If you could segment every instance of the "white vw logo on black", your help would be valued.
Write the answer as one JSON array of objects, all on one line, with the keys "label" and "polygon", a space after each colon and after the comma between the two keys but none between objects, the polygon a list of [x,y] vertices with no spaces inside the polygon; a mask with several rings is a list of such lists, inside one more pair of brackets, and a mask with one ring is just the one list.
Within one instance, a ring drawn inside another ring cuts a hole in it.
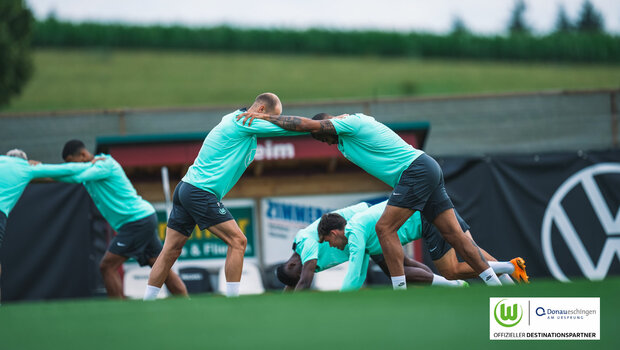
[{"label": "white vw logo on black", "polygon": [[[605,278],[616,255],[620,260],[620,237],[614,237],[620,234],[620,210],[613,216],[594,178],[595,176],[605,174],[620,174],[620,163],[601,163],[584,169],[574,174],[561,185],[552,197],[545,212],[541,233],[543,253],[550,271],[555,278],[562,281],[570,281],[559,266],[554,253],[552,243],[552,230],[554,223],[584,276],[591,280],[601,280]],[[597,262],[593,262],[582,241],[588,238],[589,232],[578,233],[562,205],[565,196],[578,186],[582,187],[607,236],[607,238]]]}]

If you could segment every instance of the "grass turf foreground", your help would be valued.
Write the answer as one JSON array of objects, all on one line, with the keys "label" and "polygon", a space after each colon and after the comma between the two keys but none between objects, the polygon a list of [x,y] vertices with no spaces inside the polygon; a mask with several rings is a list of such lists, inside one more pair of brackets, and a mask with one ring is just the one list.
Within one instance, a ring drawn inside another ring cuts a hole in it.
[{"label": "grass turf foreground", "polygon": [[[380,288],[353,293],[328,293],[270,294],[229,299],[211,296],[195,296],[191,300],[171,299],[152,302],[94,300],[12,304],[0,306],[0,346],[1,350],[50,349],[222,349],[227,348],[250,349],[412,349],[479,349],[483,348],[526,349],[619,349],[620,345],[617,316],[620,311],[620,278],[611,278],[603,282],[580,281],[568,284],[551,281],[537,281],[530,285],[499,288],[489,288],[479,284],[466,289],[430,288],[411,288],[403,293]],[[510,297],[572,297],[599,296],[601,300],[601,341],[489,341],[489,297]]]}]

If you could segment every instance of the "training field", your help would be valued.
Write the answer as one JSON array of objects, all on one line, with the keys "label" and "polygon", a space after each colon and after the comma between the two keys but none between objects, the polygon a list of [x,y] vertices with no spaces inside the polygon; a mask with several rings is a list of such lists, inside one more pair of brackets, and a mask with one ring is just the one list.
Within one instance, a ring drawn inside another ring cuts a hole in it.
[{"label": "training field", "polygon": [[[0,309],[0,349],[5,350],[48,349],[133,349],[221,349],[225,348],[254,349],[476,349],[496,348],[507,349],[620,349],[620,338],[617,315],[620,310],[620,278],[613,278],[597,283],[583,281],[567,284],[551,281],[535,281],[530,285],[498,288],[491,288],[478,284],[466,289],[430,288],[411,288],[404,292],[394,292],[388,289],[365,290],[353,293],[311,292],[296,294],[271,294],[228,299],[217,296],[195,296],[191,300],[171,299],[154,302],[93,300],[2,305]],[[489,341],[489,297],[599,296],[601,300],[601,341]]]},{"label": "training field", "polygon": [[79,109],[104,109],[128,107],[151,107],[201,105],[246,104],[261,91],[276,92],[285,103],[293,101],[333,100],[347,98],[369,98],[420,95],[469,94],[562,89],[592,89],[617,87],[620,80],[620,65],[527,63],[519,62],[471,61],[429,59],[295,55],[160,51],[103,50],[35,50],[34,55],[35,73],[21,95],[15,98],[3,112]]}]

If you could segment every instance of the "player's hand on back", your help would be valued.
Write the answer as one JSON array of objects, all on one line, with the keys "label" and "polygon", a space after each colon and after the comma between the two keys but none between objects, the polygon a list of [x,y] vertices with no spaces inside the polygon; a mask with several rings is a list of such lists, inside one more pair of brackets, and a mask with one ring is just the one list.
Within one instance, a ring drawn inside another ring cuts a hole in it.
[{"label": "player's hand on back", "polygon": [[106,157],[96,157],[90,162],[94,164],[95,163],[98,161],[101,161],[106,160]]},{"label": "player's hand on back", "polygon": [[238,122],[241,118],[245,118],[244,119],[242,123],[244,126],[248,121],[248,126],[252,126],[251,125],[254,119],[265,119],[270,115],[268,114],[256,112],[244,112],[236,117]]},{"label": "player's hand on back", "polygon": [[41,162],[36,160],[28,160],[29,165],[34,166],[41,164]]}]

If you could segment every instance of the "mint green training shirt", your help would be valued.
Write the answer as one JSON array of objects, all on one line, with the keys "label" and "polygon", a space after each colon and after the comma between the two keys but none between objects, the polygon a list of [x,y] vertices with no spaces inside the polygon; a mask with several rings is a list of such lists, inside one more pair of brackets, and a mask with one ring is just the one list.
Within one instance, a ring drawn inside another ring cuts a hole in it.
[{"label": "mint green training shirt", "polygon": [[257,136],[265,136],[299,135],[301,133],[287,131],[267,121],[255,119],[250,126],[241,124],[243,120],[237,121],[235,117],[244,111],[238,110],[223,117],[220,123],[209,132],[196,159],[182,180],[201,189],[213,193],[220,201],[235,184],[254,158],[257,146]]},{"label": "mint green training shirt", "polygon": [[[336,248],[330,247],[328,242],[318,243],[318,230],[319,218],[304,229],[298,231],[294,241],[296,245],[295,252],[301,256],[302,265],[311,260],[317,259],[317,266],[315,271],[318,272],[332,267],[347,261],[349,257],[347,253]],[[368,208],[368,204],[364,202],[334,211],[348,220],[356,214],[365,210]]]},{"label": "mint green training shirt", "polygon": [[94,164],[88,163],[89,167],[80,173],[72,176],[56,178],[60,181],[74,183],[82,183],[91,197],[96,207],[114,230],[118,230],[122,226],[127,223],[139,220],[155,213],[153,206],[148,202],[138,195],[125,173],[120,164],[109,155],[100,154],[95,157],[104,157],[107,159],[96,161]]},{"label": "mint green training shirt", "polygon": [[398,182],[403,171],[409,167],[412,162],[424,152],[416,149],[407,143],[393,131],[382,123],[376,121],[373,117],[358,113],[341,118],[330,119],[338,135],[339,140],[338,148],[345,157],[372,175],[378,178],[393,188]]},{"label": "mint green training shirt", "polygon": [[[382,214],[386,206],[387,200],[371,207],[364,211],[353,216],[347,223],[345,227],[345,235],[348,239],[348,243],[344,251],[349,253],[349,266],[341,289],[342,291],[355,290],[360,289],[365,280],[368,266],[368,258],[372,255],[382,254],[382,250],[375,230],[375,226]],[[397,232],[401,245],[404,245],[422,237],[422,225],[420,212],[416,211],[401,227]]]},{"label": "mint green training shirt", "polygon": [[89,167],[91,164],[49,164],[29,165],[28,161],[16,157],[2,156],[0,158],[0,209],[7,217],[19,199],[24,190],[30,181],[35,178],[40,178],[71,175],[79,172]]}]

